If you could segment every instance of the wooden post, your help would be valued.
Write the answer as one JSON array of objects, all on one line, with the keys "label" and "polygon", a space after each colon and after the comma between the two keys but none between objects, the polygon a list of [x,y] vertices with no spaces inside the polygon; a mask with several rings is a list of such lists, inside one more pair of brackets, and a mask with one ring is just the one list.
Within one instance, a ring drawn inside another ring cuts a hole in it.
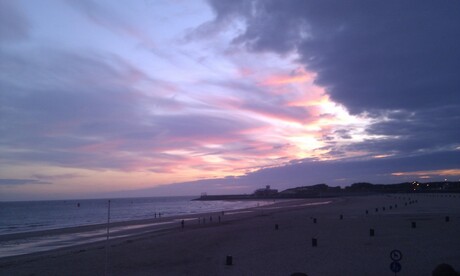
[{"label": "wooden post", "polygon": [[231,266],[233,264],[232,260],[233,260],[231,255],[227,255],[226,258],[226,264],[227,266]]}]

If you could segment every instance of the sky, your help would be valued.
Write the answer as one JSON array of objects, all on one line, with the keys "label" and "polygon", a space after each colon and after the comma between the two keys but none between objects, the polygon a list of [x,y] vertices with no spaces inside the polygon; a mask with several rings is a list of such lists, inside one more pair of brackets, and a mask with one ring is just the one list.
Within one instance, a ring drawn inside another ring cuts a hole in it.
[{"label": "sky", "polygon": [[92,0],[0,0],[0,200],[26,200],[139,196],[155,196],[250,193],[266,184],[280,190],[294,187],[325,183],[332,186],[347,186],[355,182],[396,183],[407,181],[459,181],[460,172],[460,1],[438,1],[240,0],[146,0],[124,1]]}]

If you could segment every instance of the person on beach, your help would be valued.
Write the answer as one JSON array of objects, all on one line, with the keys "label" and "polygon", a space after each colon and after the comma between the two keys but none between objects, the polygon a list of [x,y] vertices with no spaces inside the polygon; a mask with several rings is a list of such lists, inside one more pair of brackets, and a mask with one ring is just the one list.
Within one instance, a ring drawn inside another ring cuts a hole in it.
[{"label": "person on beach", "polygon": [[181,227],[184,228],[184,220],[182,220],[181,223]]}]

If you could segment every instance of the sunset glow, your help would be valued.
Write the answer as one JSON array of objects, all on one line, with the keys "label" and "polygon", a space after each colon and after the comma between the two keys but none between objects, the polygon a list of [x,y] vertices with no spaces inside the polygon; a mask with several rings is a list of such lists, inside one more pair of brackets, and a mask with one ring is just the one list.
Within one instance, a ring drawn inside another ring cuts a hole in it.
[{"label": "sunset glow", "polygon": [[451,170],[444,170],[424,171],[404,172],[398,172],[392,173],[393,175],[398,176],[411,176],[423,178],[430,178],[430,176],[434,176],[441,175],[449,177],[454,177],[455,179],[459,177],[460,175],[460,169],[455,169]]},{"label": "sunset glow", "polygon": [[[278,24],[274,31],[271,20],[255,11],[247,12],[235,2],[223,7],[219,1],[135,1],[131,2],[79,0],[11,1],[0,2],[0,17],[6,30],[0,34],[1,88],[0,200],[89,197],[102,197],[134,190],[143,195],[146,188],[153,195],[230,191],[248,193],[270,181],[283,187],[321,183],[347,185],[346,181],[389,181],[410,176],[434,179],[459,175],[458,117],[458,101],[450,91],[458,91],[458,87],[440,87],[456,80],[418,76],[415,81],[408,72],[420,67],[418,54],[411,55],[404,73],[394,58],[413,51],[402,48],[388,49],[397,53],[384,55],[379,47],[394,39],[391,32],[379,33],[383,42],[367,48],[348,38],[374,36],[374,30],[364,23],[343,22],[324,10],[325,22],[309,14],[311,9],[293,9],[280,2],[281,10],[274,13],[288,25]],[[357,167],[355,175],[367,178],[362,180],[351,178],[347,164],[366,161],[367,174]],[[425,91],[421,87],[446,91],[449,96],[432,96],[433,91]],[[255,0],[250,9],[264,8]],[[422,47],[427,44],[417,42],[404,44]],[[418,167],[400,160],[416,160]],[[311,167],[316,174],[304,175]],[[430,52],[437,52],[438,42]],[[438,73],[447,78],[453,74]],[[298,14],[289,14],[295,10],[303,11]],[[388,67],[376,67],[380,62]],[[430,75],[437,70],[429,68]],[[449,64],[437,61],[432,64]]]}]

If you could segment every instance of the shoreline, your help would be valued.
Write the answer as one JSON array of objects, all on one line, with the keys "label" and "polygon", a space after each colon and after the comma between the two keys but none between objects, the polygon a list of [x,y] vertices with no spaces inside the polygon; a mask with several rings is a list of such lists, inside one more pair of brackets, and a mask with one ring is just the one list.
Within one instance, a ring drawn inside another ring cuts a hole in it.
[{"label": "shoreline", "polygon": [[[35,202],[20,202],[4,203],[7,205],[0,205],[1,210],[0,215],[6,214],[4,220],[0,222],[0,236],[19,233],[34,232],[92,225],[106,225],[108,208],[107,204],[109,200],[99,199],[91,200],[74,200],[73,202],[56,200]],[[164,197],[160,199],[157,197],[142,197],[138,198],[118,198],[110,200],[112,202],[110,220],[111,223],[131,221],[137,221],[153,219],[161,212],[162,217],[166,217],[211,212],[219,212],[223,210],[239,209],[253,207],[260,203],[260,205],[271,204],[273,200],[268,199],[247,201],[237,200],[224,200],[210,204],[202,202],[194,202],[192,197]],[[28,208],[32,208],[30,213],[25,212]],[[46,212],[50,212],[49,216]]]},{"label": "shoreline", "polygon": [[[22,232],[0,235],[0,245],[3,249],[0,252],[0,259],[32,254],[39,252],[45,252],[58,249],[100,242],[106,239],[107,223],[84,225],[27,232]],[[275,201],[270,198],[271,203],[265,205],[238,209],[233,209],[217,212],[211,212],[176,215],[159,218],[153,218],[110,222],[109,226],[110,240],[133,237],[147,233],[163,231],[179,227],[182,220],[188,224],[200,224],[199,219],[213,217],[217,221],[221,219],[231,220],[233,216],[237,215],[246,214],[260,210],[267,206],[280,206],[275,208],[289,207],[299,200],[287,199]],[[60,243],[55,245],[57,239]],[[11,252],[9,256],[7,252]]]},{"label": "shoreline", "polygon": [[[460,238],[458,234],[460,227],[460,199],[456,197],[381,195],[380,196],[333,198],[331,203],[302,206],[302,200],[288,203],[279,202],[280,206],[275,205],[251,209],[251,212],[229,215],[220,222],[200,224],[196,221],[187,222],[182,230],[178,221],[172,228],[109,240],[107,272],[105,266],[107,246],[104,241],[25,255],[0,258],[0,275],[62,275],[69,271],[81,275],[99,275],[103,274],[120,275],[287,275],[296,272],[303,272],[310,275],[391,275],[389,252],[394,249],[402,250],[404,257],[401,262],[403,275],[431,275],[431,271],[439,264],[445,262],[460,270]],[[226,256],[233,256],[233,266],[225,265]],[[318,239],[318,247],[312,247],[312,238]],[[369,237],[369,229],[375,229],[375,236]],[[417,228],[411,228],[411,222],[417,222]],[[446,216],[450,218],[449,222],[444,221]],[[313,218],[319,220],[315,224]]]},{"label": "shoreline", "polygon": [[[23,238],[36,237],[34,236],[51,235],[65,233],[74,233],[78,232],[91,231],[101,229],[106,229],[107,223],[103,221],[103,223],[88,224],[53,228],[49,229],[45,229],[32,231],[26,231],[11,233],[4,234],[0,234],[0,242],[5,241]],[[158,218],[150,217],[152,218],[146,218],[129,220],[117,221],[111,221],[110,224],[111,227],[118,227],[134,225],[144,225],[167,221],[180,218],[184,218],[185,219],[202,215],[205,215],[221,213],[223,211],[216,211],[212,212],[194,213],[187,214],[175,215]],[[268,205],[278,204],[284,201],[291,201],[294,199],[282,199],[278,201],[271,199],[267,199],[265,200],[273,203],[267,204]],[[258,208],[261,206],[255,206],[253,207],[223,210],[225,212]],[[254,199],[254,201],[263,201],[258,199]]]}]

